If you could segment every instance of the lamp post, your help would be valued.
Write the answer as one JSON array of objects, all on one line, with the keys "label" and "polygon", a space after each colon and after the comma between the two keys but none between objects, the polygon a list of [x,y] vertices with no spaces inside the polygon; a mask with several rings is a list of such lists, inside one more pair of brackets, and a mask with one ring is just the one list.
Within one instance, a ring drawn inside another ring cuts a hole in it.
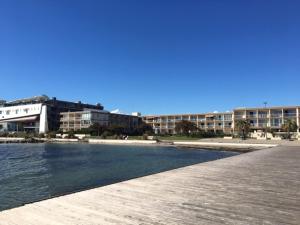
[{"label": "lamp post", "polygon": [[267,106],[267,102],[265,102],[267,101],[263,102],[265,110],[266,110],[267,114],[266,113],[267,117],[266,120],[265,133],[265,137],[267,141],[267,135],[268,121],[268,117]]}]

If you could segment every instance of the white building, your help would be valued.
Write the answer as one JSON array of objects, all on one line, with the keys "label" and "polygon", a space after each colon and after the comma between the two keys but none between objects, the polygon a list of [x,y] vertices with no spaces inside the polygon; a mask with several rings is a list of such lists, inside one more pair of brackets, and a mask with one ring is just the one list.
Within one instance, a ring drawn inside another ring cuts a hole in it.
[{"label": "white building", "polygon": [[21,131],[45,133],[49,131],[55,131],[59,129],[60,125],[60,113],[65,112],[82,111],[86,109],[93,110],[103,110],[103,106],[99,104],[93,105],[88,104],[84,104],[80,102],[71,102],[58,100],[55,98],[49,99],[46,95],[12,101],[10,102],[0,101],[0,132],[17,132]]},{"label": "white building", "polygon": [[27,130],[37,131],[41,133],[45,133],[48,131],[47,116],[47,106],[40,103],[36,104],[21,105],[6,107],[0,107],[0,123],[2,126],[2,130],[6,131],[12,130],[16,131]]}]

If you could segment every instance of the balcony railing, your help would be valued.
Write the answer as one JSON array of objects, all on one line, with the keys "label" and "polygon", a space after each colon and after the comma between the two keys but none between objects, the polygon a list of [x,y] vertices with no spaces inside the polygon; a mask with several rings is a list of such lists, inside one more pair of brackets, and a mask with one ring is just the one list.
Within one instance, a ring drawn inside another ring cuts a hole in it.
[{"label": "balcony railing", "polygon": [[281,127],[283,125],[280,123],[271,123],[271,127]]},{"label": "balcony railing", "polygon": [[234,115],[234,118],[237,119],[245,119],[245,115]]},{"label": "balcony railing", "polygon": [[282,114],[281,113],[277,113],[275,114],[271,114],[271,117],[278,117],[276,118],[281,117],[282,117]]},{"label": "balcony railing", "polygon": [[247,114],[247,118],[257,118],[257,114]]},{"label": "balcony railing", "polygon": [[284,113],[284,117],[296,117],[297,114],[295,113]]},{"label": "balcony railing", "polygon": [[268,127],[268,123],[259,123],[255,126],[257,127],[261,127],[262,128]]},{"label": "balcony railing", "polygon": [[258,114],[258,118],[267,118],[268,116],[268,114]]},{"label": "balcony railing", "polygon": [[215,129],[223,129],[223,126],[215,126]]}]

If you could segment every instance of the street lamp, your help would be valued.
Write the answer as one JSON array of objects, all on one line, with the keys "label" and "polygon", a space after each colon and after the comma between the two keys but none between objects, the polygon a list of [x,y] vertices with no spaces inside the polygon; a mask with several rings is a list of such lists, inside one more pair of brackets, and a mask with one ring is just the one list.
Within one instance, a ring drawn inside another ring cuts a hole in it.
[{"label": "street lamp", "polygon": [[265,137],[267,141],[267,135],[268,121],[268,117],[267,106],[267,102],[265,102],[267,101],[263,102],[265,110],[266,110],[267,114],[266,113],[267,117],[266,120],[265,133]]}]

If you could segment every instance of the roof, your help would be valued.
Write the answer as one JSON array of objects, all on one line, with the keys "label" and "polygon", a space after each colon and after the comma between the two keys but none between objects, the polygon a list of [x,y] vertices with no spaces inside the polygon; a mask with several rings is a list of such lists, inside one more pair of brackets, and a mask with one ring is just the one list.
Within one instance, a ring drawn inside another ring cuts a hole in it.
[{"label": "roof", "polygon": [[9,105],[12,104],[19,104],[26,103],[39,102],[43,102],[49,100],[49,97],[45,95],[41,95],[43,96],[36,96],[28,98],[19,99],[12,101],[7,102],[5,103]]},{"label": "roof", "polygon": [[233,111],[244,110],[257,110],[272,109],[293,109],[300,108],[300,106],[274,106],[272,107],[248,107],[250,108],[246,107],[239,107],[234,109]]},{"label": "roof", "polygon": [[160,117],[175,116],[195,116],[199,115],[203,116],[212,115],[229,114],[232,114],[232,112],[220,112],[216,113],[193,113],[177,114],[169,114],[153,115],[146,115],[141,117]]}]

